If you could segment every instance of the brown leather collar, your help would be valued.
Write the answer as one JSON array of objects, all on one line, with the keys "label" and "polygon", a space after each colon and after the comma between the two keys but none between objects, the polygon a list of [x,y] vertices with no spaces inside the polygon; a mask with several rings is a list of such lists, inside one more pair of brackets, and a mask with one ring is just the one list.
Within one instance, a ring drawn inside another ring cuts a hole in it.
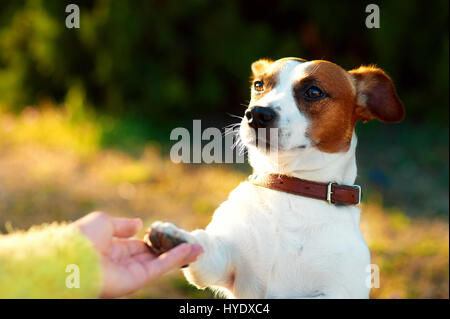
[{"label": "brown leather collar", "polygon": [[321,183],[284,175],[274,174],[262,174],[260,175],[254,174],[249,176],[249,181],[255,185],[264,187],[293,194],[327,201],[331,204],[344,205],[357,205],[361,202],[362,192],[360,185],[340,185],[336,183]]}]

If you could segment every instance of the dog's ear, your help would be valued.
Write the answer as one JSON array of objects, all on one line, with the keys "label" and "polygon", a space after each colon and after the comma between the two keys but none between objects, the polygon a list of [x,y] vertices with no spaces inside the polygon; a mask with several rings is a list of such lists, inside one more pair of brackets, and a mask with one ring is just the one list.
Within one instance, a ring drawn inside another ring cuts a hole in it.
[{"label": "dog's ear", "polygon": [[398,97],[392,81],[388,75],[381,69],[371,66],[362,66],[349,72],[354,80],[356,91],[356,107],[355,111],[358,118],[365,122],[375,118],[383,122],[390,123],[400,122],[404,117],[405,111],[402,103]]},{"label": "dog's ear", "polygon": [[252,63],[251,67],[252,71],[254,77],[258,76],[265,72],[265,71],[273,62],[272,60],[266,59],[261,59]]}]

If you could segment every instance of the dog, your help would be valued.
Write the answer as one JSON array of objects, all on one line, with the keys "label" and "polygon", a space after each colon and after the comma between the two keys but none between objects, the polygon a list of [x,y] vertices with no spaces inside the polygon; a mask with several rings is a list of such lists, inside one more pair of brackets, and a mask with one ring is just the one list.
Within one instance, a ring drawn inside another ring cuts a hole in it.
[{"label": "dog", "polygon": [[[364,66],[348,71],[331,62],[320,60],[309,61],[298,58],[284,58],[276,61],[261,59],[251,65],[253,76],[250,102],[240,125],[239,135],[248,152],[248,157],[254,173],[249,180],[241,183],[215,211],[211,222],[205,230],[185,231],[170,223],[156,222],[151,227],[154,236],[147,237],[146,241],[157,249],[161,238],[177,239],[181,242],[199,243],[205,251],[198,259],[182,270],[188,281],[199,288],[209,287],[231,298],[370,298],[370,252],[359,229],[361,188],[354,184],[357,174],[355,152],[357,141],[355,126],[358,121],[367,122],[373,118],[389,124],[402,121],[405,112],[391,79],[384,71],[374,66]],[[257,134],[258,129],[277,129],[277,135]],[[276,146],[276,160],[266,148],[275,142]]]}]

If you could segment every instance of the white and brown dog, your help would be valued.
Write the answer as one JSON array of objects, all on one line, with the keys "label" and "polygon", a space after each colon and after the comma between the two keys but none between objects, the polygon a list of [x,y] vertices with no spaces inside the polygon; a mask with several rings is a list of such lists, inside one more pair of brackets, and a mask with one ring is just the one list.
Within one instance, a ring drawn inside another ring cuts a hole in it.
[{"label": "white and brown dog", "polygon": [[[320,60],[311,61],[295,58],[285,58],[276,61],[260,60],[252,64],[253,77],[251,101],[240,126],[240,136],[244,145],[248,148],[249,159],[256,177],[239,185],[215,212],[212,220],[205,230],[186,232],[169,223],[156,222],[152,226],[150,239],[155,249],[161,249],[161,237],[201,244],[205,252],[196,261],[183,270],[189,282],[200,288],[208,287],[217,288],[230,297],[241,298],[368,298],[370,290],[367,283],[370,254],[359,228],[360,210],[357,206],[361,195],[360,188],[354,184],[357,173],[355,154],[357,140],[354,129],[358,120],[365,122],[374,118],[384,122],[397,122],[403,119],[404,110],[390,78],[380,68],[364,67],[348,71],[333,63]],[[256,131],[261,128],[277,128],[277,162],[258,143]]]}]

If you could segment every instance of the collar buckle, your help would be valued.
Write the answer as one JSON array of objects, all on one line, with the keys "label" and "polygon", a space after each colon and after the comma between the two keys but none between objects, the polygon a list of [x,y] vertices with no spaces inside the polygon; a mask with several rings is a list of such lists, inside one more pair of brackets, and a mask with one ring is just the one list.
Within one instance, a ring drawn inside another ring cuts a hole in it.
[{"label": "collar buckle", "polygon": [[355,184],[351,186],[358,188],[358,203],[355,205],[359,205],[361,202],[362,197],[362,193],[361,186],[356,184]]},{"label": "collar buckle", "polygon": [[[333,195],[332,188],[332,184],[338,184],[334,182],[330,182],[327,187],[327,191],[326,200],[329,204],[333,204],[332,201],[332,193]],[[361,186],[356,184],[352,185],[348,185],[351,187],[354,187],[358,189],[358,202],[354,205],[358,205],[361,203],[362,195]]]},{"label": "collar buckle", "polygon": [[326,199],[327,201],[330,205],[333,204],[332,201],[332,193],[333,195],[332,189],[332,185],[337,183],[333,182],[330,182],[327,187],[327,192]]}]

